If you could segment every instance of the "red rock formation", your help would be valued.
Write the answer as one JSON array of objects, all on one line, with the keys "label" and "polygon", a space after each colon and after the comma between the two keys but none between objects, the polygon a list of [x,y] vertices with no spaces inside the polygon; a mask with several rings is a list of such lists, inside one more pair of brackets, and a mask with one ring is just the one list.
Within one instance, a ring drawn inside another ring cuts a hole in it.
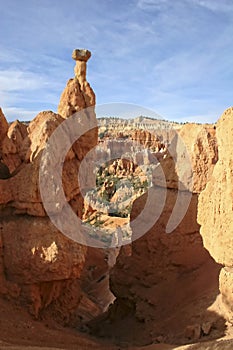
[{"label": "red rock formation", "polygon": [[58,108],[58,112],[62,117],[66,118],[79,111],[90,106],[95,106],[95,95],[92,89],[89,84],[86,80],[86,61],[90,58],[91,54],[88,50],[74,50],[72,56],[75,61],[76,61],[76,65],[74,70],[75,74],[75,78],[68,81],[67,85],[62,94],[60,100]]},{"label": "red rock formation", "polygon": [[214,169],[213,174],[205,189],[201,194],[199,199],[198,214],[198,220],[201,226],[201,233],[205,246],[216,261],[224,266],[220,275],[220,289],[223,301],[226,307],[226,313],[231,322],[233,322],[233,308],[232,310],[233,294],[233,257],[232,253],[233,239],[233,163],[233,154],[232,150],[233,134],[233,108],[229,108],[224,113],[219,120],[216,127],[219,152],[219,160]]},{"label": "red rock formation", "polygon": [[9,125],[8,127],[8,123],[3,113],[1,107],[0,110],[0,126],[1,124],[0,133],[0,139],[2,143],[2,141],[6,136],[8,131]]},{"label": "red rock formation", "polygon": [[[8,124],[2,112],[0,113],[1,133],[1,140],[0,144],[2,157],[12,172],[11,177],[0,180],[0,203],[1,207],[0,242],[0,272],[1,280],[4,281],[3,289],[8,290],[17,284],[19,298],[26,300],[32,313],[37,317],[51,315],[65,323],[78,323],[83,313],[94,311],[98,307],[88,297],[82,289],[81,285],[82,273],[86,260],[87,248],[65,237],[50,221],[44,209],[40,194],[39,181],[39,171],[42,153],[51,135],[64,121],[64,117],[70,116],[71,109],[77,111],[85,107],[94,106],[96,96],[82,75],[83,69],[73,80],[69,81],[68,86],[62,95],[59,110],[65,110],[68,105],[73,105],[69,112],[62,116],[49,111],[39,113],[30,123],[28,127],[18,122],[13,123],[8,130]],[[62,180],[64,193],[73,210],[81,217],[83,213],[83,199],[80,193],[78,178],[78,172],[81,160],[97,144],[97,128],[94,128],[83,135],[70,149],[66,156],[63,168]],[[88,112],[88,119],[95,119],[94,108]],[[81,305],[80,301],[85,299],[86,303]],[[16,165],[14,156],[19,158]],[[50,155],[51,159],[55,157],[54,153]],[[109,266],[105,266],[106,272]]]},{"label": "red rock formation", "polygon": [[[178,191],[179,181],[183,180],[189,184],[189,178],[190,174],[184,171],[179,179],[177,169],[181,171],[176,162],[179,157],[185,161],[183,152],[172,159],[170,155],[162,162],[161,167],[167,180],[159,188],[156,173],[154,179],[154,187],[150,189],[148,193],[139,198],[134,202],[131,214],[131,223],[134,241],[130,252],[126,248],[122,248],[116,264],[111,273],[111,289],[117,298],[115,304],[109,311],[106,324],[99,329],[100,334],[114,335],[123,341],[145,344],[154,341],[161,336],[165,342],[187,343],[187,333],[186,328],[193,323],[199,323],[199,329],[202,322],[215,321],[218,317],[206,310],[218,295],[218,278],[220,267],[212,258],[208,251],[204,248],[197,221],[197,212],[198,194],[189,192],[186,187]],[[185,127],[181,132],[183,143],[191,153],[190,157],[194,173],[195,192],[199,192],[206,184],[205,182],[209,175],[207,171],[208,166],[210,174],[213,169],[212,160],[217,158],[217,151],[214,132],[210,137],[204,128],[191,125]],[[178,196],[181,207],[189,197],[191,201],[179,224],[169,235],[165,232]],[[134,220],[142,211],[148,198],[150,198],[149,210],[142,216],[141,231],[162,208],[162,212],[156,223],[152,223],[150,227],[143,236],[138,239],[138,227],[134,225]],[[205,171],[202,178],[197,181],[196,174],[203,165]],[[183,150],[176,138],[174,140],[177,152]],[[165,197],[164,206],[161,200]],[[209,146],[206,150],[204,146]]]},{"label": "red rock formation", "polygon": [[[52,112],[41,112],[29,125],[28,129],[29,133],[25,138],[22,144],[20,152],[24,163],[20,170],[16,174],[16,175],[7,180],[0,180],[0,190],[2,195],[0,201],[1,204],[7,204],[11,207],[16,208],[18,214],[26,213],[30,215],[39,216],[44,216],[45,214],[39,192],[39,171],[41,156],[42,152],[46,145],[46,143],[53,132],[62,122],[64,119],[59,115]],[[70,176],[70,173],[77,172],[78,162],[74,152],[71,149],[67,156],[67,161],[64,166],[63,173],[64,190],[68,200],[69,201],[73,200],[78,193],[79,193],[77,176]]]},{"label": "red rock formation", "polygon": [[[170,145],[163,158],[160,161],[162,172],[157,171],[155,175],[154,182],[159,186],[164,186],[164,182],[163,173],[166,177],[166,186],[169,188],[188,190],[194,193],[200,193],[205,188],[206,184],[212,173],[218,158],[217,140],[215,135],[215,131],[214,127],[208,126],[209,127],[193,124],[186,124],[180,129],[178,133],[175,133]],[[175,167],[174,171],[169,171]]]},{"label": "red rock formation", "polygon": [[[29,300],[31,312],[38,318],[40,312],[54,302],[59,304],[61,296],[63,299],[71,297],[70,293],[71,289],[78,294],[81,294],[80,287],[77,279],[79,279],[85,262],[86,247],[77,244],[67,238],[55,228],[48,218],[41,218],[29,216],[11,216],[2,220],[1,224],[2,230],[2,239],[4,243],[4,261],[5,273],[7,280],[16,283],[21,289],[21,294],[26,294]],[[64,307],[64,318],[68,313],[68,309],[65,313],[65,304]],[[76,309],[78,305],[78,296],[76,302]],[[72,286],[72,281],[77,286],[77,287]],[[54,309],[57,310],[57,305],[54,305]],[[62,307],[60,304],[60,311]]]},{"label": "red rock formation", "polygon": [[0,110],[0,130],[1,128],[0,137],[0,158],[3,164],[8,168],[10,173],[11,173],[20,166],[21,162],[20,156],[19,154],[19,150],[17,147],[17,143],[19,146],[19,143],[25,135],[25,133],[22,129],[23,128],[22,124],[18,122],[18,129],[21,128],[21,136],[21,140],[17,140],[16,133],[17,126],[14,123],[9,127],[5,117],[1,109]]},{"label": "red rock formation", "polygon": [[218,148],[215,128],[213,126],[207,125],[186,124],[179,130],[179,135],[184,143],[190,156],[191,163],[193,171],[192,182],[192,192],[199,193],[204,189],[206,185],[212,174],[214,167],[218,160]]},{"label": "red rock formation", "polygon": [[158,137],[156,133],[152,133],[146,130],[142,130],[138,129],[140,130],[133,131],[131,135],[132,140],[141,144],[146,148],[153,149],[155,150],[153,151],[158,151],[162,148],[164,147],[164,146],[161,141]]}]

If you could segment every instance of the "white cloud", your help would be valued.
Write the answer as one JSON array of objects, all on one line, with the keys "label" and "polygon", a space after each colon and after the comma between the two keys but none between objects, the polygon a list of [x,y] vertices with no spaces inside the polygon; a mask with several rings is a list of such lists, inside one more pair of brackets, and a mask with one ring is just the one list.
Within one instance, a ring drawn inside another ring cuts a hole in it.
[{"label": "white cloud", "polygon": [[21,120],[22,121],[30,121],[41,111],[25,110],[23,108],[11,107],[5,107],[7,108],[3,108],[3,112],[5,115],[8,121],[13,121],[17,119]]},{"label": "white cloud", "polygon": [[232,0],[220,0],[192,0],[193,4],[200,6],[215,12],[226,12],[233,11],[233,4]]},{"label": "white cloud", "polygon": [[[93,56],[88,65],[88,79],[96,91],[97,97],[101,102],[118,101],[141,103],[154,108],[166,116],[171,115],[181,116],[186,115],[196,116],[208,115],[210,105],[216,101],[215,108],[228,105],[231,100],[232,60],[233,51],[231,44],[233,29],[232,21],[226,20],[233,6],[233,0],[152,0],[106,1],[94,2],[90,0],[82,1],[69,0],[58,8],[46,1],[38,5],[28,0],[13,0],[3,5],[3,20],[0,24],[2,34],[0,48],[0,106],[8,107],[10,115],[31,115],[34,110],[56,108],[60,94],[65,86],[67,79],[73,76],[74,63],[70,58],[73,47],[86,47],[92,51]],[[194,98],[206,100],[194,102]],[[4,13],[4,8],[9,11]]]},{"label": "white cloud", "polygon": [[172,1],[174,2],[167,0],[137,0],[137,7],[143,10],[163,10],[167,8],[172,6],[174,7],[180,4],[194,5],[197,6],[208,9],[209,10],[215,12],[225,12],[225,13],[233,11],[233,4],[232,0],[180,0]]},{"label": "white cloud", "polygon": [[21,60],[20,56],[18,51],[14,51],[7,49],[6,48],[1,46],[0,49],[0,63],[6,63],[10,64],[14,63],[15,64],[20,62]]},{"label": "white cloud", "polygon": [[207,80],[211,74],[211,70],[213,67],[211,65],[213,57],[210,52],[209,56],[191,52],[185,52],[174,55],[156,64],[152,69],[152,74],[156,77],[156,81],[157,81],[160,88],[165,91],[171,91],[174,89],[178,90],[198,83],[202,84],[203,80]]},{"label": "white cloud", "polygon": [[0,70],[0,85],[2,90],[5,91],[15,91],[20,90],[18,91],[27,90],[37,90],[49,85],[49,81],[47,81],[41,76],[37,74],[35,74],[31,72],[27,72],[19,70],[11,70],[7,69],[9,70]]},{"label": "white cloud", "polygon": [[157,10],[161,10],[165,8],[168,4],[168,0],[138,0],[137,4],[138,8],[139,8],[143,10],[150,10],[152,9]]}]

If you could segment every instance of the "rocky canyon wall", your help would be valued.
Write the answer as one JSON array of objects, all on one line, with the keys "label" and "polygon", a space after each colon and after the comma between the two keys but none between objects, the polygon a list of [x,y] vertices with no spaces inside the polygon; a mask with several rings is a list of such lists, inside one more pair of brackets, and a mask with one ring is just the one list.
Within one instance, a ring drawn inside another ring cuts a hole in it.
[{"label": "rocky canyon wall", "polygon": [[[64,323],[78,322],[79,318],[88,318],[88,312],[92,313],[91,317],[100,311],[99,307],[85,293],[85,283],[90,273],[90,265],[94,269],[96,280],[109,269],[102,252],[101,258],[103,262],[98,266],[95,260],[96,254],[91,258],[92,254],[86,247],[71,240],[62,234],[51,222],[44,209],[40,193],[39,182],[39,171],[42,154],[49,138],[57,128],[74,113],[89,107],[86,118],[95,123],[96,118],[94,110],[95,100],[95,95],[86,79],[86,63],[91,53],[86,50],[75,50],[72,55],[76,62],[75,77],[69,80],[66,87],[62,93],[58,109],[59,114],[49,111],[39,113],[28,125],[16,121],[9,126],[1,109],[0,112],[0,220],[0,260],[1,288],[2,294],[15,296],[27,305],[33,315],[37,317],[52,315],[56,319]],[[78,177],[78,171],[80,164],[86,153],[97,144],[98,132],[96,127],[80,137],[72,146],[66,156],[63,168],[62,181],[66,199],[75,213],[81,218],[83,212],[83,198],[80,192]]]},{"label": "rocky canyon wall", "polygon": [[229,108],[222,115],[217,124],[217,134],[219,154],[219,160],[214,169],[213,174],[205,189],[201,194],[199,199],[198,214],[198,220],[201,226],[201,234],[206,248],[217,262],[223,265],[220,275],[220,289],[222,296],[223,306],[225,309],[225,313],[228,319],[233,323],[233,310],[232,306],[233,298],[233,257],[232,253],[233,241],[233,153],[232,149],[233,135],[233,108]]},{"label": "rocky canyon wall", "polygon": [[[165,148],[163,142],[167,133],[166,127],[163,140],[154,135],[151,123],[151,131],[141,130],[127,132],[131,139],[161,154],[153,175],[153,186],[134,202],[130,217],[133,243],[121,248],[117,261],[111,272],[110,287],[116,298],[106,314],[89,325],[95,334],[114,337],[124,344],[144,345],[151,343],[170,343],[179,344],[220,337],[224,329],[224,319],[216,313],[213,306],[218,298],[220,288],[225,315],[233,322],[232,294],[233,268],[232,248],[233,174],[232,146],[233,132],[233,108],[226,111],[217,123],[217,127],[188,124],[171,132]],[[15,298],[25,305],[36,318],[53,318],[65,324],[76,325],[100,315],[114,299],[108,288],[109,258],[107,250],[91,248],[75,242],[62,234],[52,223],[45,210],[41,196],[39,178],[42,155],[49,139],[56,129],[76,113],[88,108],[85,115],[92,126],[95,121],[95,94],[86,79],[86,64],[91,55],[88,50],[74,50],[72,58],[76,61],[74,78],[69,80],[61,96],[57,114],[51,111],[40,112],[28,125],[16,121],[9,125],[0,108],[0,294],[10,298]],[[86,154],[97,144],[98,131],[95,127],[83,134],[70,148],[65,157],[62,175],[62,181],[65,198],[79,219],[83,216],[84,202],[78,179],[80,165]],[[113,125],[113,130],[120,139],[124,136]],[[124,142],[115,145],[123,152],[126,146]],[[122,170],[131,170],[131,162],[127,163]],[[105,149],[106,155],[111,143],[110,139]],[[139,226],[137,220],[141,216]],[[182,208],[187,204],[186,211]]]},{"label": "rocky canyon wall", "polygon": [[[198,339],[204,334],[202,328],[207,323],[216,322],[215,315],[207,311],[208,307],[212,304],[218,294],[218,278],[220,267],[214,260],[203,246],[203,242],[199,232],[200,227],[197,221],[197,208],[199,193],[204,189],[218,159],[218,151],[214,127],[189,124],[183,127],[173,140],[173,149],[160,163],[160,167],[165,177],[165,183],[161,178],[161,171],[155,171],[153,178],[154,186],[145,194],[134,202],[131,214],[131,225],[134,240],[131,247],[127,246],[122,248],[116,264],[111,273],[111,289],[117,298],[114,304],[110,309],[105,327],[106,333],[136,344],[144,344],[152,342],[187,343],[190,339],[194,341]],[[189,198],[190,202],[179,224],[173,229],[171,233],[167,233],[167,225],[178,199],[180,208]],[[143,223],[148,223],[158,213],[158,219],[140,238],[140,233],[134,225],[134,221],[142,211],[147,202],[150,197],[149,210],[142,217]],[[189,161],[192,166],[192,173],[185,168],[186,161],[185,157],[189,157]],[[122,321],[125,325],[124,330],[119,326]],[[166,198],[163,205],[162,198]],[[189,151],[185,154],[184,149]]]}]

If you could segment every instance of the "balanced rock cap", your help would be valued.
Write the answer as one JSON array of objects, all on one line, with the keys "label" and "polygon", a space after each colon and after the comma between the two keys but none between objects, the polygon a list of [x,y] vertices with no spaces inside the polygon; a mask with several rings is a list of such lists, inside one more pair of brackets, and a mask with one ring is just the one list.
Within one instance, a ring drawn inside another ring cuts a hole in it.
[{"label": "balanced rock cap", "polygon": [[91,52],[89,50],[83,49],[74,49],[72,54],[72,58],[77,61],[84,61],[86,62],[91,56]]}]

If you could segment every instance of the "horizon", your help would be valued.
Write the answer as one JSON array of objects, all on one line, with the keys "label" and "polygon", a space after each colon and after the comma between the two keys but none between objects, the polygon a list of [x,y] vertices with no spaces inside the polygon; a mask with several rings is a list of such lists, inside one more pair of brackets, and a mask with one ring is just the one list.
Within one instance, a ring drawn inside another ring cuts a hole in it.
[{"label": "horizon", "polygon": [[[205,123],[189,121],[185,122],[172,120],[162,119],[164,118],[159,118],[143,115],[138,115],[130,117],[118,116],[108,115],[110,116],[98,116],[98,115],[96,116],[97,120],[104,119],[114,119],[128,121],[133,121],[138,118],[141,117],[149,120],[166,122],[167,123],[184,125],[182,124],[206,124],[213,125],[217,123],[218,122],[210,123]],[[29,124],[34,119],[29,120],[25,120],[21,119],[20,122]],[[16,120],[9,121],[9,123],[12,123],[18,119],[14,119]]]},{"label": "horizon", "polygon": [[231,44],[231,38],[233,34],[233,3],[229,0],[177,0],[173,2],[166,0],[130,0],[126,2],[122,0],[117,2],[101,0],[97,3],[92,0],[80,1],[69,0],[55,7],[49,0],[42,0],[39,5],[34,1],[23,0],[20,2],[12,0],[6,3],[1,2],[2,16],[0,27],[1,32],[0,49],[0,106],[8,120],[32,120],[40,111],[47,110],[57,111],[58,102],[68,79],[73,77],[74,60],[70,57],[74,48],[87,48],[93,53],[88,63],[88,80],[96,94],[97,104],[120,103],[142,105],[158,114],[162,119],[178,122],[215,123],[224,111],[232,105],[231,83],[233,76],[232,60],[233,56],[233,48]]}]

